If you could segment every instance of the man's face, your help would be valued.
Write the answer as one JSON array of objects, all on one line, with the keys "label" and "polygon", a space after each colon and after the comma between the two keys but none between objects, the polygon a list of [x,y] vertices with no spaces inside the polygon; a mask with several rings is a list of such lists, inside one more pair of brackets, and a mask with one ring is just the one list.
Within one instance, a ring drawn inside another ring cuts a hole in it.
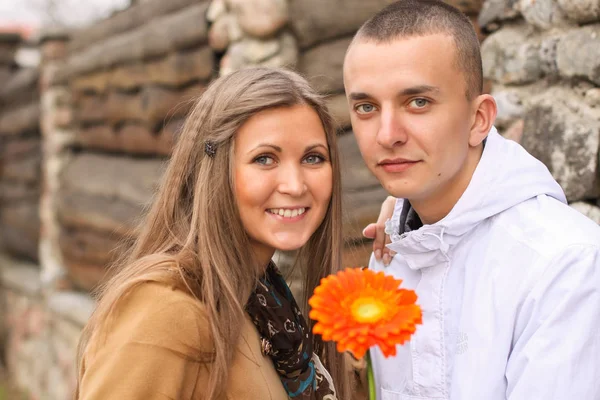
[{"label": "man's face", "polygon": [[449,191],[460,182],[468,181],[472,172],[467,169],[467,158],[474,150],[469,144],[470,132],[475,116],[475,109],[466,96],[467,88],[463,74],[456,64],[456,48],[451,36],[437,34],[396,40],[390,43],[378,44],[358,40],[352,45],[346,57],[344,67],[344,82],[350,108],[352,125],[362,155],[367,165],[388,192],[394,196],[415,201],[427,202]]}]

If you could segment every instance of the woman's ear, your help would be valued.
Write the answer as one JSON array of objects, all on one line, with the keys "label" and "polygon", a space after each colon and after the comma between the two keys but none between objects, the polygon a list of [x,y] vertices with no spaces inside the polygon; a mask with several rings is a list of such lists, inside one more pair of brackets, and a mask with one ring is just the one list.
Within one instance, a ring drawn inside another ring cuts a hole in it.
[{"label": "woman's ear", "polygon": [[497,112],[497,107],[494,97],[488,94],[481,94],[473,102],[473,106],[475,109],[474,120],[471,129],[469,141],[470,146],[475,147],[482,143],[487,136],[496,118]]}]

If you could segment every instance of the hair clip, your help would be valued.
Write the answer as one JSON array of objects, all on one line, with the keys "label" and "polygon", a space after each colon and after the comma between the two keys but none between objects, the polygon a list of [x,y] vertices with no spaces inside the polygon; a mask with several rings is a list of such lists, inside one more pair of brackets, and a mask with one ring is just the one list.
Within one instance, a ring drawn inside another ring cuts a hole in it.
[{"label": "hair clip", "polygon": [[206,141],[205,144],[205,152],[209,157],[213,158],[216,154],[216,146],[214,142],[210,141]]}]

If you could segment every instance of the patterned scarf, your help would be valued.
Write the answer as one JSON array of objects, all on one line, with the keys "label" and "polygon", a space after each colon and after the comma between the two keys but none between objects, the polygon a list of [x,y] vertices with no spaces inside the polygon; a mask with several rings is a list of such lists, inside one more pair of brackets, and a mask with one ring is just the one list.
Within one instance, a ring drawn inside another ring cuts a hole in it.
[{"label": "patterned scarf", "polygon": [[330,377],[313,351],[312,335],[288,286],[275,265],[271,263],[268,267],[265,274],[259,281],[254,292],[250,297],[246,309],[258,331],[261,337],[261,345],[264,354],[270,357],[289,397],[293,399],[304,400],[336,400],[335,390]]}]

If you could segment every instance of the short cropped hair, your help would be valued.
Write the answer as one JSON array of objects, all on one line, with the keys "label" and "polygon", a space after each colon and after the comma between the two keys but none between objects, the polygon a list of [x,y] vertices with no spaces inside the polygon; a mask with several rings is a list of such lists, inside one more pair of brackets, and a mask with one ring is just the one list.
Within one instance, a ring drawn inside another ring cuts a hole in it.
[{"label": "short cropped hair", "polygon": [[459,10],[452,6],[438,0],[401,0],[387,6],[363,24],[354,38],[353,43],[360,41],[373,41],[377,43],[389,43],[398,39],[435,34],[446,34],[452,37],[455,43],[457,51],[457,67],[463,72],[467,87],[467,98],[472,99],[483,92],[483,79],[481,54],[479,40],[472,24],[468,17]]}]

